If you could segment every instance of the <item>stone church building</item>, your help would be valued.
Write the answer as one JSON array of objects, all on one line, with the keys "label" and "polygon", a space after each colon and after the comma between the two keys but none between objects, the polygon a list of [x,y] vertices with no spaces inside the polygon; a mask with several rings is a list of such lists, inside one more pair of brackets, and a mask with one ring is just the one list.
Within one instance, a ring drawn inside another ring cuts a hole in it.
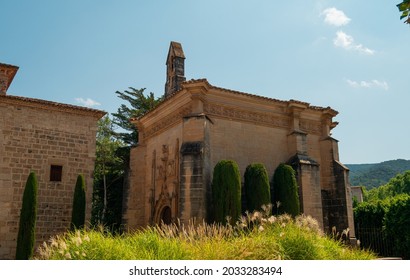
[{"label": "stone church building", "polygon": [[77,176],[82,173],[85,177],[87,186],[87,221],[90,217],[91,209],[92,179],[94,167],[97,121],[106,113],[97,110],[42,100],[10,95],[6,93],[19,67],[0,63],[0,259],[11,259],[15,258],[15,252],[22,197],[26,181],[30,171],[34,171],[38,179],[38,202],[36,232],[37,245],[48,239],[53,235],[65,232],[69,227],[71,218],[73,194]]},{"label": "stone church building", "polygon": [[167,73],[164,101],[157,107],[140,118],[132,120],[139,130],[139,145],[132,150],[130,185],[125,195],[124,208],[124,224],[131,228],[163,222],[169,223],[178,219],[184,223],[194,218],[198,221],[209,218],[210,208],[210,196],[213,168],[221,159],[232,159],[238,163],[242,177],[249,163],[259,162],[264,164],[271,179],[275,170],[280,163],[290,164],[296,171],[299,187],[301,208],[304,213],[317,219],[323,229],[329,232],[334,226],[339,231],[350,228],[350,237],[354,237],[354,228],[347,168],[339,160],[338,141],[331,136],[331,132],[338,124],[332,119],[339,113],[330,107],[323,108],[295,100],[284,101],[214,86],[204,79],[186,81],[184,70],[185,57],[181,44],[176,42],[171,42],[166,63]]}]

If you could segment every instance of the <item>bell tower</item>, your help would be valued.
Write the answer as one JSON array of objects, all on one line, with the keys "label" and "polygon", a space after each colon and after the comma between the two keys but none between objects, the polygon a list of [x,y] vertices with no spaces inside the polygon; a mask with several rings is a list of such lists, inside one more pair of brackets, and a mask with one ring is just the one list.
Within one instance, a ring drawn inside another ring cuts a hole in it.
[{"label": "bell tower", "polygon": [[167,68],[165,90],[165,99],[181,88],[181,83],[185,81],[186,79],[184,75],[184,64],[185,56],[181,44],[177,42],[172,41],[170,44],[169,50],[166,63]]}]

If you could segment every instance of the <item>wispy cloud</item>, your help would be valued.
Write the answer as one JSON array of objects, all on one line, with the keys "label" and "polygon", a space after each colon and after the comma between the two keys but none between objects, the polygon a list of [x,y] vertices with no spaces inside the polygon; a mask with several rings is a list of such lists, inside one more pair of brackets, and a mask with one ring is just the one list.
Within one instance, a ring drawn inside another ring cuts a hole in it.
[{"label": "wispy cloud", "polygon": [[85,98],[75,98],[76,101],[81,104],[88,107],[92,107],[101,105],[100,103],[89,98],[83,99]]},{"label": "wispy cloud", "polygon": [[389,88],[388,83],[385,81],[380,81],[375,79],[370,81],[353,81],[349,79],[346,80],[346,81],[349,86],[356,88],[379,88],[387,91]]},{"label": "wispy cloud", "polygon": [[336,47],[340,47],[347,50],[352,50],[369,55],[374,55],[375,51],[366,47],[365,47],[361,44],[356,44],[353,37],[347,34],[342,31],[338,31],[336,34],[336,37],[333,42]]},{"label": "wispy cloud", "polygon": [[349,17],[347,17],[343,11],[339,10],[334,7],[330,8],[328,8],[323,11],[322,14],[325,18],[324,17],[324,22],[330,25],[339,26],[347,25],[351,20]]}]

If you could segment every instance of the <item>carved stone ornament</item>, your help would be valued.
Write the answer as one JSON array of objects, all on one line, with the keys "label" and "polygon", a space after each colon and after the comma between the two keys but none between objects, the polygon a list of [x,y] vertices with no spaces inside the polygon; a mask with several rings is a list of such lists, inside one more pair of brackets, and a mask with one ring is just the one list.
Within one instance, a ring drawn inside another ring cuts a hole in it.
[{"label": "carved stone ornament", "polygon": [[251,122],[272,127],[288,128],[290,119],[287,117],[270,114],[261,113],[244,110],[237,109],[237,108],[220,105],[212,103],[206,103],[204,106],[205,113],[211,115],[231,119],[243,121],[247,122]]},{"label": "carved stone ornament", "polygon": [[191,108],[190,106],[186,106],[181,109],[170,116],[167,116],[159,121],[148,127],[143,131],[144,136],[144,140],[152,137],[159,133],[168,127],[169,127],[182,120],[183,117],[191,112]]}]

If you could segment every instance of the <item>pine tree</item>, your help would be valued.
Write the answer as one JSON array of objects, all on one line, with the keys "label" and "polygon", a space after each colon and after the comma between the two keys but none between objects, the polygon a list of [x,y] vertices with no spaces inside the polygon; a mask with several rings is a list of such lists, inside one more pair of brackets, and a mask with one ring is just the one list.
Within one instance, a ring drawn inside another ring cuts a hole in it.
[{"label": "pine tree", "polygon": [[293,216],[300,214],[300,205],[298,191],[298,187],[295,175],[295,172],[291,166],[284,164],[280,164],[275,171],[273,179],[273,185],[274,189],[273,198],[273,206],[276,206],[277,213],[287,213]]},{"label": "pine tree", "polygon": [[241,215],[241,184],[239,168],[236,162],[229,160],[223,160],[218,162],[214,169],[212,184],[212,198],[214,213],[214,220],[218,223],[226,224],[228,216],[232,225],[235,224]]},{"label": "pine tree", "polygon": [[80,174],[81,175],[78,175],[75,187],[73,201],[72,211],[71,226],[71,230],[80,229],[84,227],[85,221],[86,196],[86,186],[84,176]]},{"label": "pine tree", "polygon": [[37,178],[34,172],[31,172],[28,177],[25,187],[23,195],[21,212],[20,215],[19,228],[17,240],[16,257],[17,260],[26,260],[30,259],[33,255],[35,240],[35,231],[37,211],[37,197],[38,183]]},{"label": "pine tree", "polygon": [[261,210],[261,206],[270,204],[270,188],[269,181],[266,169],[263,164],[259,163],[254,163],[249,165],[246,169],[244,177],[244,184],[247,209],[250,213],[256,210]]},{"label": "pine tree", "polygon": [[146,96],[144,94],[145,88],[140,89],[136,89],[132,87],[129,87],[129,90],[125,90],[124,92],[117,91],[116,93],[118,97],[128,102],[130,106],[123,104],[118,108],[117,113],[111,114],[114,116],[113,123],[126,131],[116,133],[118,139],[122,141],[127,145],[134,146],[138,143],[138,131],[134,124],[131,123],[130,119],[140,117],[152,109],[160,103],[162,99],[160,98],[155,98],[152,92]]}]

